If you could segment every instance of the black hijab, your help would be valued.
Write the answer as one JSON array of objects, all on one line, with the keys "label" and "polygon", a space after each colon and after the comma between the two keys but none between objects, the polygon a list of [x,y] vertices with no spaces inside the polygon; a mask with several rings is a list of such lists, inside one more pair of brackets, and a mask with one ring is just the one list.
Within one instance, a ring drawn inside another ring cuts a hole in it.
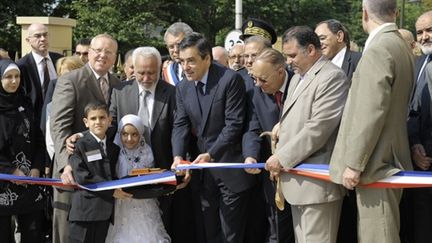
[{"label": "black hijab", "polygon": [[[0,84],[0,112],[3,112],[13,110],[18,108],[21,102],[19,98],[23,98],[23,95],[22,84],[20,83],[19,87],[16,92],[12,93],[9,93],[4,90],[3,85]],[[8,59],[1,59],[0,62],[0,75],[1,73],[0,79],[2,79],[8,66],[12,64],[16,65],[12,60]]]}]

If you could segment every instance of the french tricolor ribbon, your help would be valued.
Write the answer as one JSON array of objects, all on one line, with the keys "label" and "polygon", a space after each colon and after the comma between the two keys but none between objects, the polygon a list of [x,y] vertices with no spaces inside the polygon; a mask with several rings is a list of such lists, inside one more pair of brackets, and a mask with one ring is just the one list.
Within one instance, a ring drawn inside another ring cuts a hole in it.
[{"label": "french tricolor ribbon", "polygon": [[[175,172],[170,171],[133,177],[132,177],[86,185],[69,186],[62,184],[60,179],[30,177],[24,176],[18,176],[7,174],[0,174],[0,180],[42,185],[62,187],[77,187],[91,191],[99,191],[145,185],[162,183],[175,185],[176,181]],[[409,188],[432,187],[432,172],[412,171],[402,171],[392,176],[370,184],[358,185],[362,187],[377,188]],[[219,162],[217,163],[199,163],[193,164],[187,161],[184,161],[177,166],[176,170],[201,169],[223,168],[226,169],[265,169],[265,163],[256,163],[252,164]],[[288,170],[284,170],[284,172],[305,176],[330,182],[329,170],[329,166],[325,164],[301,164],[296,167]]]},{"label": "french tricolor ribbon", "polygon": [[[424,171],[402,171],[390,177],[382,179],[376,182],[369,184],[358,185],[361,187],[376,188],[411,188],[432,187],[432,172]],[[308,164],[304,163],[288,170],[284,170],[284,172],[300,175],[331,182],[329,172],[329,165],[325,164]],[[195,169],[216,168],[236,168],[265,169],[265,163],[246,164],[242,163],[197,163],[195,164],[185,161],[177,166],[177,170]]]},{"label": "french tricolor ribbon", "polygon": [[165,172],[131,177],[115,180],[96,183],[92,184],[71,186],[66,185],[62,184],[61,180],[57,179],[49,178],[42,178],[23,176],[18,176],[7,174],[0,174],[0,180],[24,183],[27,184],[43,185],[52,186],[74,188],[80,188],[91,191],[99,191],[139,186],[144,185],[156,184],[160,183],[176,185],[176,177],[174,172],[170,171]]}]

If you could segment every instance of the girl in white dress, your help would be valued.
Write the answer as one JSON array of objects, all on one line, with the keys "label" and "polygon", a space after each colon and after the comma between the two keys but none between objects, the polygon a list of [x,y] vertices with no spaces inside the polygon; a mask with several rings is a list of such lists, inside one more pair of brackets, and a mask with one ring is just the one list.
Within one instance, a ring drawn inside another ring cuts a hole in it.
[{"label": "girl in white dress", "polygon": [[[146,199],[137,199],[132,198],[128,199],[115,200],[115,214],[114,225],[110,225],[106,242],[118,243],[122,242],[126,243],[169,243],[171,240],[166,231],[162,222],[158,201],[156,198]],[[138,116],[129,114],[123,117],[119,123],[117,133],[114,141],[120,148],[120,152],[117,167],[117,174],[119,178],[126,177],[133,168],[149,168],[154,167],[154,158],[150,147],[146,144],[143,134],[145,129],[142,121]]]}]

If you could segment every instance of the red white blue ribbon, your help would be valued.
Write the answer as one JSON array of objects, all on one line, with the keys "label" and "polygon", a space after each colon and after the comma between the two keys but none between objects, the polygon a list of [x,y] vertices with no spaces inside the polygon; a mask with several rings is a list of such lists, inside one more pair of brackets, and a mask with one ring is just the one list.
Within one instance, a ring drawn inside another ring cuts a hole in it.
[{"label": "red white blue ribbon", "polygon": [[42,178],[23,176],[18,176],[7,174],[0,174],[0,180],[24,183],[27,184],[32,184],[53,186],[62,187],[71,187],[80,188],[91,191],[99,191],[138,186],[143,185],[156,184],[160,183],[171,184],[176,185],[176,180],[175,173],[170,171],[165,172],[152,174],[132,177],[109,181],[91,184],[84,185],[68,186],[61,183],[61,180],[57,179],[47,178]]}]

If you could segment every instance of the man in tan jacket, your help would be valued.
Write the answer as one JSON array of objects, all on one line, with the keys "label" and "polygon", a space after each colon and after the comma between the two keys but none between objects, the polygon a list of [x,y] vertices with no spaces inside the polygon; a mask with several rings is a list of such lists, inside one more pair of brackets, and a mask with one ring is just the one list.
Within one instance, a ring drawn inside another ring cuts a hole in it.
[{"label": "man in tan jacket", "polygon": [[[402,170],[412,169],[408,141],[406,122],[407,118],[408,104],[413,86],[413,60],[408,47],[399,33],[395,22],[397,10],[396,0],[363,0],[363,28],[369,35],[361,58],[352,79],[352,84],[343,116],[340,129],[334,151],[331,158],[330,171],[331,178],[335,183],[342,184],[347,188],[351,190],[359,184],[368,184],[390,176]],[[358,238],[360,243],[396,243],[400,242],[399,235],[400,222],[399,217],[399,202],[403,190],[385,188],[373,189],[361,187],[356,188],[358,212]]]},{"label": "man in tan jacket", "polygon": [[[322,55],[318,36],[309,27],[298,26],[288,29],[283,37],[283,52],[287,57],[287,61],[293,68],[295,73],[289,85],[287,97],[283,106],[280,122],[279,139],[275,153],[266,161],[266,169],[270,171],[271,176],[278,176],[281,168],[290,169],[302,162],[314,164],[328,164],[334,145],[338,128],[347,96],[349,83],[343,71]],[[283,195],[291,206],[296,243],[331,243],[336,242],[340,211],[345,192],[342,186],[328,182],[287,173],[281,173],[280,178]],[[261,83],[275,74],[260,75]]]}]

